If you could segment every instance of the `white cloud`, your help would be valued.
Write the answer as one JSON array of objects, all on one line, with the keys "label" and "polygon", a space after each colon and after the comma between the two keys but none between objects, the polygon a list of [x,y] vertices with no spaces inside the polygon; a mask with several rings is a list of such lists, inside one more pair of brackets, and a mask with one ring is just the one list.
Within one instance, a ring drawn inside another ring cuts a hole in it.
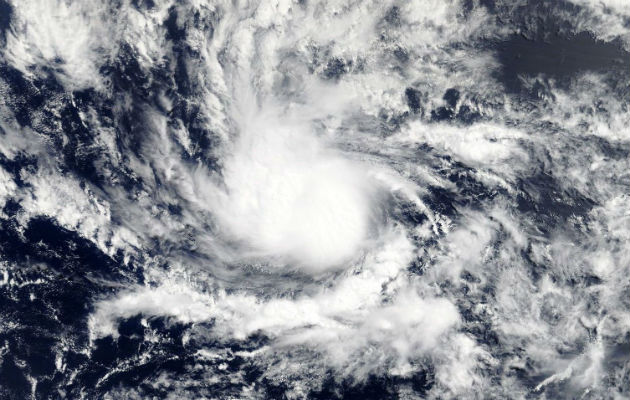
[{"label": "white cloud", "polygon": [[90,1],[42,0],[26,0],[13,3],[15,12],[11,22],[11,32],[7,37],[7,50],[4,56],[13,66],[29,77],[32,73],[31,67],[46,66],[56,71],[59,78],[71,87],[80,88],[88,86],[100,87],[102,83],[98,69],[102,60],[106,58],[114,41],[104,40],[113,34],[107,21],[111,16],[111,11],[103,3],[99,6]]},{"label": "white cloud", "polygon": [[336,266],[356,255],[363,242],[368,237],[373,221],[372,208],[378,206],[373,197],[369,181],[361,166],[343,158],[330,149],[326,149],[305,125],[288,125],[280,117],[263,115],[245,123],[233,153],[225,161],[223,175],[224,191],[216,195],[217,188],[209,188],[206,200],[228,233],[252,246],[254,253],[272,257],[287,257],[287,262],[306,266],[317,270]]}]

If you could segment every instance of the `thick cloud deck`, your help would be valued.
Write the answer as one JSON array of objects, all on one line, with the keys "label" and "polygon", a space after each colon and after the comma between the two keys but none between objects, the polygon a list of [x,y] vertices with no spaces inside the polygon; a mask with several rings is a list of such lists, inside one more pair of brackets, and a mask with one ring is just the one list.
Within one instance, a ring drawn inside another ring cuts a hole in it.
[{"label": "thick cloud deck", "polygon": [[279,116],[272,119],[257,118],[244,124],[232,154],[226,160],[222,175],[225,191],[217,198],[212,200],[220,222],[229,233],[251,245],[255,251],[265,256],[286,258],[286,262],[311,269],[318,270],[337,266],[353,257],[367,237],[370,223],[372,202],[368,177],[361,166],[324,147],[307,126],[283,126]]}]

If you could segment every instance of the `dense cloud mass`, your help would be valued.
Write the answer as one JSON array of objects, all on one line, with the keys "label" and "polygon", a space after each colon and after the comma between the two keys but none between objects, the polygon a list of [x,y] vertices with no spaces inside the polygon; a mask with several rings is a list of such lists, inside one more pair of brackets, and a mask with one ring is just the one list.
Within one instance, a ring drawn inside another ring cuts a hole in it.
[{"label": "dense cloud mass", "polygon": [[505,1],[420,1],[0,0],[0,308],[0,398],[15,399],[355,399],[546,398],[623,399],[630,395],[630,3],[621,0]]}]

